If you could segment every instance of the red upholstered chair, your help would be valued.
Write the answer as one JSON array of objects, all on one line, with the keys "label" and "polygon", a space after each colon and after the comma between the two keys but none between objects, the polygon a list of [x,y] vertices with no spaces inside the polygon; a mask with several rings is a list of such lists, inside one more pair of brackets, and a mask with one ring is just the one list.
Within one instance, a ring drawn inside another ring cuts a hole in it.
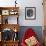
[{"label": "red upholstered chair", "polygon": [[37,36],[35,32],[34,33],[33,29],[30,28],[28,29],[27,30],[25,33],[23,38],[22,39],[21,46],[27,46],[26,42],[24,41],[27,39],[33,36],[34,37],[36,38],[37,42],[38,43],[33,46],[41,46],[40,42],[37,40]]}]

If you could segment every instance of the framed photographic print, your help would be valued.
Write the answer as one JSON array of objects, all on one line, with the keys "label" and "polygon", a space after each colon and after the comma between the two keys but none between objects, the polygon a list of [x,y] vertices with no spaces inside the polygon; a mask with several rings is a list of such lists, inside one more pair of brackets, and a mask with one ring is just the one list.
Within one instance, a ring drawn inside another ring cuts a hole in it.
[{"label": "framed photographic print", "polygon": [[9,15],[9,10],[2,10],[2,15]]},{"label": "framed photographic print", "polygon": [[35,20],[36,18],[36,8],[34,7],[26,7],[25,10],[25,19],[28,20]]}]

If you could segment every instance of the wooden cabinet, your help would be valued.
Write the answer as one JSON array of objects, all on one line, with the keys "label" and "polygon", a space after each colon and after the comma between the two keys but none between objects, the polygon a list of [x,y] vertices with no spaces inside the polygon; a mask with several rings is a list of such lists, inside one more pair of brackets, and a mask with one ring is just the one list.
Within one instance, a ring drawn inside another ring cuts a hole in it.
[{"label": "wooden cabinet", "polygon": [[[1,24],[7,24],[5,23],[9,24],[10,22],[11,21],[12,21],[11,24],[18,24],[18,20],[19,12],[19,7],[0,7],[0,16]],[[13,20],[14,20],[15,23],[13,23]],[[12,18],[8,18],[11,16]],[[14,19],[12,19],[13,17]],[[15,18],[16,18],[17,19],[15,19]]]},{"label": "wooden cabinet", "polygon": [[[2,40],[0,41],[0,46],[18,46],[19,39],[16,40],[16,38],[15,37],[19,37],[17,36],[18,35],[18,31],[19,31],[18,17],[19,18],[19,7],[0,7],[0,32],[2,33],[0,35],[1,35],[1,38],[0,39]],[[4,35],[6,39],[5,41],[4,37],[2,37],[2,35]],[[9,35],[11,37],[11,39],[9,39]],[[10,34],[11,31],[13,34]],[[4,35],[5,32],[7,33]],[[9,18],[9,17],[12,17],[12,18]],[[6,34],[7,36],[5,36]],[[8,37],[8,38],[6,38],[6,37]],[[7,41],[7,39],[9,40]],[[14,23],[13,22],[14,22]],[[10,35],[11,35],[11,36]]]}]

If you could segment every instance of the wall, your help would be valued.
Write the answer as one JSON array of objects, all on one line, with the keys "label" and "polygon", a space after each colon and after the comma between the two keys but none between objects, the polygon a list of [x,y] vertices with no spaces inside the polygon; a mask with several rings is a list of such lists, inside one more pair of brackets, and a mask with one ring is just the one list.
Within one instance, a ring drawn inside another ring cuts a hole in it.
[{"label": "wall", "polygon": [[[44,22],[43,24],[43,11],[42,0],[20,0],[22,1],[18,0],[17,1],[18,4],[16,5],[20,7],[19,12],[19,16],[20,14],[19,18],[19,22],[20,26],[43,26]],[[36,20],[25,20],[25,7],[36,7]],[[15,6],[15,5],[14,1],[16,0],[8,0],[10,1],[6,0],[0,0],[0,6],[4,7],[5,5],[5,7],[9,6],[7,7],[11,6]]]},{"label": "wall", "polygon": [[[42,11],[43,7],[42,4],[42,0],[23,0],[19,1],[21,5],[20,11],[21,9],[20,14],[20,16],[19,20],[20,20],[20,24],[23,26],[43,26],[43,9]],[[36,7],[36,20],[25,20],[25,7]],[[20,19],[21,18],[21,21]],[[23,24],[22,25],[22,23],[23,23]]]}]

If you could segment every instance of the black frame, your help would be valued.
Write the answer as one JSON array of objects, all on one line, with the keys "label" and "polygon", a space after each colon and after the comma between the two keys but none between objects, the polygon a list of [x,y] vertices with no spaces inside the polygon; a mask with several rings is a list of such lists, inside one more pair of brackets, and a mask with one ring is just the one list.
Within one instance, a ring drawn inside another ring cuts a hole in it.
[{"label": "black frame", "polygon": [[[25,20],[35,20],[36,18],[36,11],[36,7],[25,7]],[[33,13],[35,14],[34,16],[33,14],[34,18],[28,17],[27,19],[27,9],[34,9]],[[34,13],[34,11],[35,11],[35,12]]]}]

